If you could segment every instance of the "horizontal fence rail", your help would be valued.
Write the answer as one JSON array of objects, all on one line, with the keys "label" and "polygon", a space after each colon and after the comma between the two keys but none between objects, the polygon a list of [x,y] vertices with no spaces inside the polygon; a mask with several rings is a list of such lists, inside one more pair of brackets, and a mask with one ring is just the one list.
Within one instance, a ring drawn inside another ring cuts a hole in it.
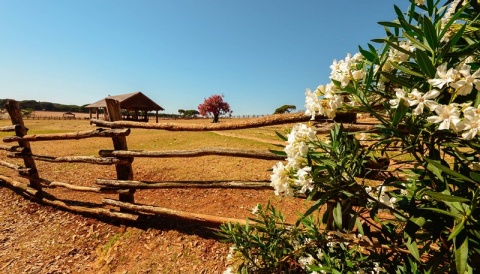
[{"label": "horizontal fence rail", "polygon": [[269,181],[166,181],[160,182],[138,181],[134,181],[101,179],[97,179],[96,183],[99,185],[112,187],[143,189],[170,188],[182,188],[186,187],[197,188],[240,188],[244,189],[249,188],[262,189],[260,188],[274,189],[270,185]]},{"label": "horizontal fence rail", "polygon": [[[55,157],[51,156],[33,155],[32,153],[31,157],[35,160],[50,162],[65,163],[85,163],[103,165],[124,164],[129,162],[122,159],[110,157],[104,157],[82,156],[71,156]],[[18,158],[23,158],[25,154],[19,153],[11,153],[6,155],[7,157]]]},{"label": "horizontal fence rail", "polygon": [[206,148],[191,150],[181,150],[159,151],[152,151],[130,150],[100,150],[99,155],[107,157],[152,157],[156,158],[179,157],[196,157],[212,155],[237,157],[252,158],[270,160],[283,160],[287,157],[275,155],[268,151],[258,150],[245,150],[228,148],[214,147],[211,148]]},{"label": "horizontal fence rail", "polygon": [[2,140],[5,142],[34,141],[43,141],[66,140],[70,140],[75,139],[75,140],[87,138],[102,137],[109,137],[128,136],[130,133],[130,129],[107,129],[99,128],[94,130],[68,133],[50,134],[42,134],[30,135],[18,136],[6,137]]},{"label": "horizontal fence rail", "polygon": [[117,121],[111,122],[92,118],[91,123],[99,126],[113,128],[137,128],[152,129],[172,131],[208,131],[229,130],[253,128],[260,127],[290,123],[302,122],[303,121],[308,121],[310,118],[301,113],[295,113],[297,114],[285,115],[274,115],[266,117],[258,118],[254,120],[239,122],[215,123],[202,125],[194,124],[185,124],[165,123],[157,124],[126,121]]}]

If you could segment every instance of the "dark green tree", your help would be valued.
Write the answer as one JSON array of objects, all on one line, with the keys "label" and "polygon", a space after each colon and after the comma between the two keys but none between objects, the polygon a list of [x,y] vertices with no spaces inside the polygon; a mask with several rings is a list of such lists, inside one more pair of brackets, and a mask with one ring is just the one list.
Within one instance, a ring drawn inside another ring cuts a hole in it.
[{"label": "dark green tree", "polygon": [[280,107],[275,110],[274,114],[280,114],[289,113],[294,110],[296,110],[296,106],[292,105],[284,105]]}]

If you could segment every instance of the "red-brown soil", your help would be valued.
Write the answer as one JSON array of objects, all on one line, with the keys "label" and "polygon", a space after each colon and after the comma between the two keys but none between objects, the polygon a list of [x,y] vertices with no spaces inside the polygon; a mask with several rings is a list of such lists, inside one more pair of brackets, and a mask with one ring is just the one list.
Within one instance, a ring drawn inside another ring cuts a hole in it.
[{"label": "red-brown soil", "polygon": [[[167,216],[143,215],[136,223],[69,212],[54,207],[42,205],[15,191],[0,181],[0,273],[222,273],[227,266],[228,244],[222,243],[215,233],[219,228],[218,224],[208,223]],[[135,202],[204,214],[243,219],[251,216],[251,210],[257,203],[266,204],[268,200],[284,212],[289,221],[295,220],[297,212],[303,212],[308,206],[304,200],[283,199],[274,195],[273,190],[197,189],[165,189],[161,190],[140,190],[135,195]],[[189,160],[181,159],[162,159],[159,167],[150,165],[149,159],[135,159],[135,178],[154,181],[165,180],[241,179],[250,180],[269,180],[269,169],[275,162],[270,161],[207,156]],[[70,169],[36,161],[42,176],[51,180],[66,181],[78,185],[86,185],[98,178],[115,178],[115,167],[79,164]],[[64,189],[49,189],[48,192],[65,201],[73,200],[99,204],[103,195],[74,192]],[[70,150],[71,143],[59,141],[56,147],[38,144],[47,155]],[[14,173],[0,167],[0,174],[14,177]],[[1,151],[0,159],[5,159],[5,152]],[[27,124],[36,124],[27,120]],[[119,195],[110,195],[114,198]]]}]

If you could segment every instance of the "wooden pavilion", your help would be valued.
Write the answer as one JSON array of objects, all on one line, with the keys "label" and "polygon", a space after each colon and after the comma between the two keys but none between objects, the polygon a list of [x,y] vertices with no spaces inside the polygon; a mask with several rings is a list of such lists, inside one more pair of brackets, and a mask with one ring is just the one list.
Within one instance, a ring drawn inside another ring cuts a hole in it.
[{"label": "wooden pavilion", "polygon": [[156,123],[158,123],[158,111],[163,111],[164,109],[142,93],[143,92],[135,92],[133,93],[124,94],[120,95],[110,96],[91,104],[86,106],[89,110],[90,118],[91,120],[94,112],[95,112],[96,119],[99,119],[100,114],[103,114],[103,119],[108,121],[108,114],[106,110],[106,103],[105,99],[113,99],[119,101],[122,112],[122,120],[141,121],[148,122],[148,112],[152,111],[156,111]]},{"label": "wooden pavilion", "polygon": [[62,117],[65,119],[75,119],[75,114],[71,112],[66,112],[62,114]]}]

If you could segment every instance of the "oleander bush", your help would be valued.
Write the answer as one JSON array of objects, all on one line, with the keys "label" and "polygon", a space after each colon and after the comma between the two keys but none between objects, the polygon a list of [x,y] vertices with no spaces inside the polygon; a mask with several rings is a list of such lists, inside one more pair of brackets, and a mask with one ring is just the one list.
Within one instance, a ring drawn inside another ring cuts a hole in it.
[{"label": "oleander bush", "polygon": [[224,224],[220,233],[232,245],[229,257],[232,265],[224,272],[255,273],[480,273],[480,142],[478,134],[480,127],[480,4],[477,0],[461,1],[411,0],[409,9],[404,12],[394,6],[398,18],[391,22],[378,22],[386,30],[386,36],[359,48],[359,53],[347,56],[344,60],[333,61],[329,84],[319,86],[315,91],[306,90],[306,115],[325,116],[332,119],[340,112],[362,113],[376,120],[376,128],[363,132],[352,132],[340,124],[336,124],[327,138],[320,137],[309,124],[296,124],[287,136],[278,135],[288,142],[283,151],[274,152],[285,156],[286,161],[277,163],[273,168],[271,182],[276,194],[288,197],[303,196],[312,201],[312,207],[301,215],[295,224],[286,224],[281,213],[270,205],[255,207],[255,217],[248,225]]}]

